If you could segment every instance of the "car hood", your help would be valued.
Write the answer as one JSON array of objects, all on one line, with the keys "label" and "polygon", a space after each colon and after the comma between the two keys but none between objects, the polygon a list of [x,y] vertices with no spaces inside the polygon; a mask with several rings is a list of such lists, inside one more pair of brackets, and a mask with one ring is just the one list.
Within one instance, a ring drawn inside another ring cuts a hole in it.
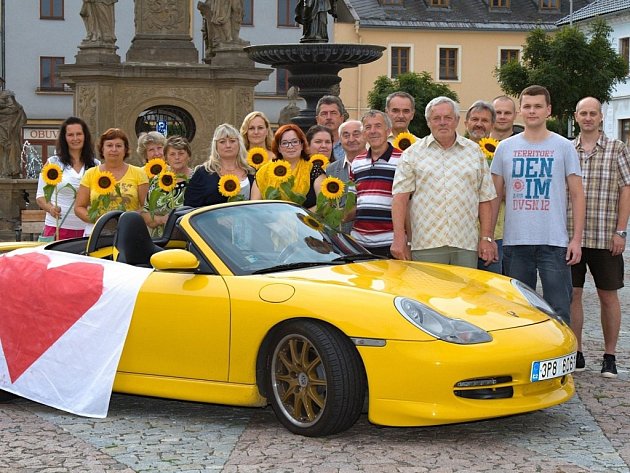
[{"label": "car hood", "polygon": [[[530,305],[527,301],[511,283],[511,279],[494,273],[455,266],[392,260],[377,260],[334,266],[325,266],[267,275],[275,279],[280,279],[296,288],[297,292],[316,283],[328,286],[317,291],[328,296],[338,297],[346,303],[347,299],[355,302],[364,311],[369,305],[370,297],[394,298],[400,296],[411,298],[423,303],[448,317],[466,320],[488,331],[519,327],[549,320],[548,316]],[[355,295],[347,291],[358,291]]]}]

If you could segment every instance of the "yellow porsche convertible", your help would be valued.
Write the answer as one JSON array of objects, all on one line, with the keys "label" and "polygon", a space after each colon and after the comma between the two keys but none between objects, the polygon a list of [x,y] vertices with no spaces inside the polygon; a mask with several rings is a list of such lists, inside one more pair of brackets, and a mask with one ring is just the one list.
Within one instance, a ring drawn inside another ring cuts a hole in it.
[{"label": "yellow porsche convertible", "polygon": [[151,240],[139,214],[114,212],[100,218],[91,237],[50,243],[46,249],[116,260],[120,264],[153,268],[138,294],[114,383],[115,392],[241,406],[264,406],[271,404],[280,422],[291,432],[308,436],[324,436],[350,429],[366,407],[370,423],[391,426],[421,426],[471,421],[538,410],[567,401],[575,393],[571,373],[575,368],[576,341],[571,331],[538,294],[518,281],[492,273],[459,267],[382,259],[371,254],[346,235],[323,225],[314,215],[288,202],[267,201],[231,203],[197,209],[179,209],[171,214],[162,238]]}]

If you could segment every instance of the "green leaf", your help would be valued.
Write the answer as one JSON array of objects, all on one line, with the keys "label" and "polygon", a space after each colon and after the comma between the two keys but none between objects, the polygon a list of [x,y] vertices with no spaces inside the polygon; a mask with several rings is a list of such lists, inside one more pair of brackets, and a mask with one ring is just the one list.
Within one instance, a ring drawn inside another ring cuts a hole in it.
[{"label": "green leaf", "polygon": [[46,184],[43,188],[45,198],[47,202],[50,202],[52,198],[52,194],[56,188],[56,185]]}]

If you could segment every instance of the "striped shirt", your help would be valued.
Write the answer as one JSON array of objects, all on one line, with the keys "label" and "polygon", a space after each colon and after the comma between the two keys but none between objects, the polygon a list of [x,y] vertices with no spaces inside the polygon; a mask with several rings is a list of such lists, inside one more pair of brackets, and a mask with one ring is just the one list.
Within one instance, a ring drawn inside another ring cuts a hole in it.
[{"label": "striped shirt", "polygon": [[357,241],[368,247],[378,247],[391,245],[393,240],[392,205],[392,188],[395,171],[401,156],[402,151],[388,144],[388,148],[379,158],[373,159],[371,149],[355,158],[352,162],[350,172],[350,178],[355,182],[357,195],[356,216],[351,234]]},{"label": "striped shirt", "polygon": [[[626,145],[621,141],[614,139],[609,139],[603,132],[598,139],[594,149],[588,154],[582,147],[579,135],[573,142],[578,153],[582,170],[583,185],[586,199],[586,219],[582,242],[582,247],[597,249],[608,249],[611,239],[617,227],[619,195],[622,187],[630,185],[630,157]],[[571,234],[573,227],[572,212],[569,212],[569,229]]]}]

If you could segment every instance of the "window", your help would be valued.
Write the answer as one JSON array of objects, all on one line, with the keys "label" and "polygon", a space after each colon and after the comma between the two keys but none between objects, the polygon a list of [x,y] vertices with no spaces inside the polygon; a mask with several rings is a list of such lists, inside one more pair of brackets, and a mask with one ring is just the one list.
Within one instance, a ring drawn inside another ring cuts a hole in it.
[{"label": "window", "polygon": [[64,90],[64,84],[60,81],[58,73],[58,67],[64,64],[64,57],[40,57],[40,90],[47,91]]},{"label": "window", "polygon": [[390,76],[391,78],[395,78],[400,74],[405,73],[410,71],[410,47],[404,47],[392,46],[391,49],[390,61],[391,59]]},{"label": "window", "polygon": [[429,0],[429,6],[431,7],[448,8],[450,3],[450,0]]},{"label": "window", "polygon": [[171,105],[158,105],[142,112],[136,119],[135,128],[136,135],[145,132],[158,130],[159,122],[165,122],[166,126],[167,136],[177,135],[185,137],[192,143],[196,133],[196,125],[194,119],[185,109]]},{"label": "window", "polygon": [[402,0],[380,0],[381,5],[385,6],[388,5],[402,6],[404,5],[404,1]]},{"label": "window", "polygon": [[277,68],[276,71],[276,94],[280,96],[287,96],[288,90],[290,86],[288,79],[290,74],[287,69]]},{"label": "window", "polygon": [[253,8],[254,0],[244,0],[244,10],[243,19],[241,25],[244,25],[249,26],[253,25]]},{"label": "window", "polygon": [[499,66],[502,66],[512,61],[520,61],[520,49],[500,49]]},{"label": "window", "polygon": [[620,121],[620,137],[619,139],[624,142],[628,146],[630,146],[630,120],[628,119],[623,119],[621,120]]},{"label": "window", "polygon": [[278,0],[278,20],[277,22],[278,26],[283,26],[296,27],[298,26],[294,19],[295,15],[295,10],[298,0]]},{"label": "window", "polygon": [[64,20],[64,0],[40,0],[40,19],[49,19]]},{"label": "window", "polygon": [[510,6],[510,0],[490,0],[490,8],[492,9],[509,8]]},{"label": "window", "polygon": [[541,10],[559,10],[559,6],[560,0],[539,0],[539,6]]},{"label": "window", "polygon": [[628,67],[627,73],[630,72],[630,38],[626,37],[627,38],[620,38],[619,51],[620,56],[625,60]]},{"label": "window", "polygon": [[439,47],[439,80],[459,80],[459,49],[455,47]]}]

